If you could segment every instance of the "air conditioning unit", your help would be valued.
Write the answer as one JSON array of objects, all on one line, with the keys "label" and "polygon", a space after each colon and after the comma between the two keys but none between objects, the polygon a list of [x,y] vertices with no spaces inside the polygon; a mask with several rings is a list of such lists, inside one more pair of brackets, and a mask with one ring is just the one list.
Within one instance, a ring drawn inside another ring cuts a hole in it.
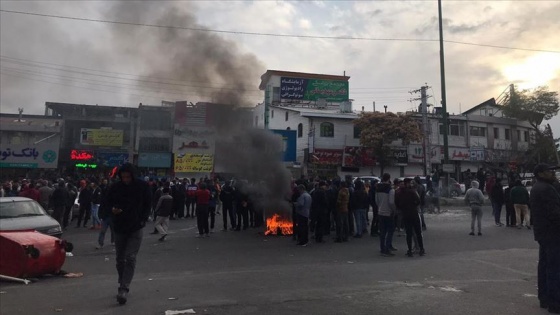
[{"label": "air conditioning unit", "polygon": [[352,102],[350,101],[344,101],[340,103],[340,112],[343,113],[351,113],[352,111]]}]

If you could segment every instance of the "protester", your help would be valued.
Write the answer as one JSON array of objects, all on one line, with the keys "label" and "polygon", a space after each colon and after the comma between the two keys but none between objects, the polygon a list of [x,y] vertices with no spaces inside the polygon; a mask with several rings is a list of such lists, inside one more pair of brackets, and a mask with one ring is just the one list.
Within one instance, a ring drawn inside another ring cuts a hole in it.
[{"label": "protester", "polygon": [[220,193],[219,198],[222,204],[223,220],[223,227],[222,231],[228,231],[228,226],[227,222],[229,217],[231,226],[231,230],[235,229],[236,225],[234,208],[235,198],[235,192],[232,186],[230,181],[227,181],[224,186]]},{"label": "protester", "polygon": [[[243,186],[240,181],[237,185],[235,192],[236,207],[235,209],[237,226],[236,227],[236,231],[240,231],[243,224],[243,230],[248,229],[248,225],[249,197],[246,193],[242,192]],[[296,234],[294,232],[294,237]]]},{"label": "protester", "polygon": [[488,188],[493,187],[490,189],[489,196],[492,204],[493,212],[495,220],[495,225],[499,227],[504,226],[501,222],[501,214],[503,205],[505,201],[504,195],[504,191],[500,182],[501,181],[495,181],[492,185],[491,181],[487,186]]},{"label": "protester", "polygon": [[349,214],[350,193],[346,182],[343,182],[339,185],[341,186],[338,192],[337,203],[337,207],[336,238],[335,242],[339,243],[348,241],[349,233]]},{"label": "protester", "polygon": [[82,219],[83,221],[83,228],[87,227],[87,222],[91,216],[92,196],[92,191],[84,179],[80,183],[80,189],[78,198],[79,208],[78,222],[76,227],[78,228],[82,226]]},{"label": "protester", "polygon": [[69,197],[68,192],[65,187],[64,181],[60,181],[57,188],[53,192],[51,196],[51,203],[54,209],[53,218],[58,221],[61,226],[63,226],[64,220],[63,216],[64,216],[66,206]]},{"label": "protester", "polygon": [[[530,222],[530,213],[528,205],[530,200],[529,194],[526,188],[522,184],[521,180],[516,180],[513,188],[511,191],[511,201],[514,205],[515,210],[516,214],[516,220],[518,229],[522,228],[524,222],[527,229],[531,229]],[[521,221],[523,216],[523,222]]]},{"label": "protester", "polygon": [[78,192],[76,188],[72,183],[68,183],[66,187],[66,188],[68,192],[68,197],[64,214],[63,221],[63,229],[67,229],[70,220],[72,215],[72,208],[74,207],[78,194]]},{"label": "protester", "polygon": [[417,192],[416,188],[412,186],[412,179],[408,178],[404,178],[404,186],[395,194],[395,202],[398,208],[402,210],[403,221],[406,232],[406,240],[408,248],[406,255],[413,258],[412,241],[413,237],[416,236],[420,250],[418,255],[423,256],[425,253],[422,234],[421,221],[418,212],[418,208],[420,205],[420,197]]},{"label": "protester", "polygon": [[368,199],[370,203],[370,205],[372,209],[372,219],[370,231],[370,236],[375,237],[379,236],[379,211],[378,206],[376,202],[376,187],[378,183],[378,181],[374,180],[376,181],[372,181],[371,186],[368,192]]},{"label": "protester", "polygon": [[[210,197],[209,201],[208,208],[210,223],[210,233],[214,233],[215,221],[216,214],[217,200],[219,195],[212,180],[207,180],[206,182],[206,186],[210,193]],[[253,223],[254,225],[254,220]]]},{"label": "protester", "polygon": [[327,185],[325,181],[321,181],[318,188],[312,193],[312,207],[311,209],[312,217],[314,217],[314,232],[315,240],[318,244],[323,242],[323,235],[327,232],[328,212],[328,206]]},{"label": "protester", "polygon": [[40,195],[39,202],[41,205],[45,210],[49,210],[50,208],[49,202],[51,198],[51,196],[54,190],[50,187],[48,185],[48,181],[40,181],[39,187],[38,190]]},{"label": "protester", "polygon": [[482,210],[482,206],[484,203],[484,196],[482,192],[479,188],[479,181],[471,181],[471,187],[466,193],[464,198],[465,202],[471,209],[471,233],[468,235],[475,235],[475,220],[477,221],[478,231],[478,235],[480,236],[482,235],[481,228],[482,223],[481,222],[483,213]]},{"label": "protester", "polygon": [[169,217],[173,211],[175,204],[172,196],[170,196],[170,188],[164,188],[162,192],[163,194],[160,198],[155,208],[156,219],[155,220],[155,227],[161,236],[159,241],[164,241],[168,235],[169,221]]},{"label": "protester", "polygon": [[195,182],[196,180],[195,178],[191,178],[190,184],[187,186],[186,205],[186,210],[187,212],[186,217],[195,217],[196,203],[196,195],[198,188],[198,187]]},{"label": "protester", "polygon": [[209,224],[208,220],[209,214],[209,206],[211,194],[207,187],[205,183],[201,183],[199,189],[197,190],[196,197],[197,203],[196,207],[197,225],[199,233],[196,237],[209,237]]},{"label": "protester", "polygon": [[395,256],[392,252],[394,248],[392,242],[395,226],[394,220],[396,208],[395,203],[395,191],[391,185],[390,174],[386,173],[382,176],[381,184],[380,182],[376,188],[376,203],[379,208],[379,219],[380,241],[381,256]]},{"label": "protester", "polygon": [[100,229],[101,227],[101,222],[98,215],[99,209],[101,203],[102,195],[102,191],[97,184],[98,183],[92,182],[90,188],[91,186],[92,193],[91,200],[91,211],[92,225],[90,229]]},{"label": "protester", "polygon": [[351,203],[354,210],[354,215],[356,223],[355,235],[353,236],[360,239],[365,232],[367,235],[367,217],[367,209],[369,208],[369,204],[368,195],[366,191],[363,182],[360,180],[356,180],[355,185],[354,192],[351,197],[352,198]]},{"label": "protester", "polygon": [[118,175],[120,181],[111,186],[107,199],[108,206],[112,211],[112,217],[115,233],[116,256],[119,287],[117,297],[118,303],[122,305],[126,303],[131,282],[133,278],[136,264],[136,257],[141,245],[143,236],[143,229],[150,214],[151,204],[151,191],[147,183],[136,178],[136,171],[134,166],[130,163],[126,163],[119,168]]},{"label": "protester", "polygon": [[506,211],[506,226],[509,227],[515,227],[516,225],[516,217],[514,205],[511,200],[511,191],[514,186],[514,182],[509,182],[507,187],[504,191],[504,199]]},{"label": "protester", "polygon": [[420,211],[420,215],[422,230],[426,230],[426,225],[424,217],[425,207],[426,192],[426,188],[424,186],[421,182],[421,180],[419,176],[415,176],[414,179],[416,186],[417,192],[420,198],[420,203],[419,207]]},{"label": "protester", "polygon": [[553,185],[556,180],[554,170],[555,169],[545,164],[538,164],[534,170],[534,174],[537,180],[531,191],[530,200],[534,223],[534,238],[539,244],[538,283],[538,297],[541,308],[548,308],[549,313],[560,314],[560,195]]},{"label": "protester", "polygon": [[298,246],[307,246],[308,242],[309,224],[309,220],[310,212],[312,204],[312,199],[306,189],[305,185],[299,185],[298,188],[300,195],[297,200],[296,211],[298,226]]}]

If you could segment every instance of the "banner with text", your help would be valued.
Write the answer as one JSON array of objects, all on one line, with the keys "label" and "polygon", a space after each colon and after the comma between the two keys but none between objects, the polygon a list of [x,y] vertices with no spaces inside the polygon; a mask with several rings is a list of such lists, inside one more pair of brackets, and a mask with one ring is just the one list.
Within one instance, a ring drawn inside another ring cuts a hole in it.
[{"label": "banner with text", "polygon": [[341,165],[343,158],[343,150],[333,149],[323,149],[315,148],[310,160],[313,163],[321,165]]},{"label": "banner with text", "polygon": [[58,168],[58,162],[59,142],[57,141],[52,143],[41,143],[34,145],[10,145],[2,143],[0,145],[0,168]]},{"label": "banner with text", "polygon": [[449,148],[449,159],[451,160],[466,161],[470,160],[470,152],[469,148]]},{"label": "banner with text", "polygon": [[177,173],[198,173],[213,172],[214,154],[174,154],[174,171]]},{"label": "banner with text", "polygon": [[341,166],[348,167],[370,167],[376,165],[376,160],[373,153],[373,149],[355,146],[348,146],[344,148],[343,161],[343,165]]},{"label": "banner with text", "polygon": [[303,100],[310,101],[316,101],[320,99],[324,99],[327,101],[338,102],[347,101],[349,98],[349,85],[348,81],[332,80],[309,79],[285,77],[281,77],[281,83],[280,87],[281,99]]},{"label": "banner with text", "polygon": [[123,144],[123,130],[103,129],[97,129],[81,128],[80,141],[81,145],[103,146],[110,147],[121,147]]}]

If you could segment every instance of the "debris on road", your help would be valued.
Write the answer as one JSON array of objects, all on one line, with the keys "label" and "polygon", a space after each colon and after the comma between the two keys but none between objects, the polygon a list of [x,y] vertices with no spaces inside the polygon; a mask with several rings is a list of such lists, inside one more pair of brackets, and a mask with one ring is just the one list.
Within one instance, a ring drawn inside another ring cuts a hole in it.
[{"label": "debris on road", "polygon": [[73,253],[69,252],[66,252],[65,256],[66,254],[66,257],[73,257],[74,256]]},{"label": "debris on road", "polygon": [[168,300],[175,300],[179,299],[175,297],[172,297],[168,298]]},{"label": "debris on road", "polygon": [[82,273],[68,273],[64,275],[63,276],[63,277],[68,278],[78,278],[83,277],[84,274]]},{"label": "debris on road", "polygon": [[27,285],[27,284],[31,283],[31,281],[26,279],[24,279],[13,277],[2,275],[0,275],[0,279],[2,280],[6,280],[11,281],[23,283]]},{"label": "debris on road", "polygon": [[56,310],[55,308],[55,312],[61,312],[64,310],[60,308],[57,308]]},{"label": "debris on road", "polygon": [[165,311],[165,315],[174,315],[191,314],[195,314],[197,313],[193,310],[195,309],[188,309],[184,310],[169,310]]}]

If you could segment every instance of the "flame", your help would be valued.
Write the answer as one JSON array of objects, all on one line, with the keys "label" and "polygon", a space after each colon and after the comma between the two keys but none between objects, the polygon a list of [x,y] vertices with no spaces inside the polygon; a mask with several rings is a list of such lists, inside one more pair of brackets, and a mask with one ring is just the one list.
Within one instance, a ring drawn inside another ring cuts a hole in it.
[{"label": "flame", "polygon": [[293,235],[293,225],[292,221],[284,219],[278,214],[274,214],[274,215],[266,220],[267,232],[266,230],[265,235]]}]

